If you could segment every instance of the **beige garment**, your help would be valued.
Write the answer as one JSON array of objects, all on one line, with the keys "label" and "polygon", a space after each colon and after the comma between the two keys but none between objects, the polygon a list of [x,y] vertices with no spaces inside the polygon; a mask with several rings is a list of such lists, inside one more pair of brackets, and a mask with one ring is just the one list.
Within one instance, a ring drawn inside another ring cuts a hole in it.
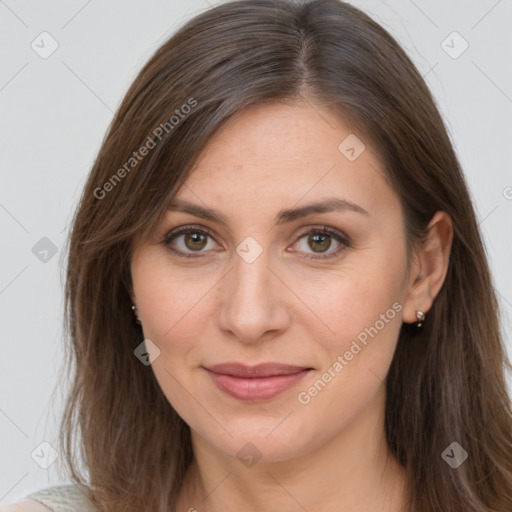
[{"label": "beige garment", "polygon": [[46,506],[53,512],[98,512],[88,497],[88,491],[86,487],[81,486],[74,484],[68,484],[49,487],[31,493],[23,498],[34,500]]}]

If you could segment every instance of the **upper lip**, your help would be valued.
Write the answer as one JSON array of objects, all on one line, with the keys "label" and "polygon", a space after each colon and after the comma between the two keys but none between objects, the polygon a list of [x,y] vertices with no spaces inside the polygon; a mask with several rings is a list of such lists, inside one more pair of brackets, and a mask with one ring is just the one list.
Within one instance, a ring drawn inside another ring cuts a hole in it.
[{"label": "upper lip", "polygon": [[254,377],[252,378],[293,374],[305,370],[311,369],[311,368],[278,363],[264,363],[253,366],[248,366],[240,363],[232,362],[223,363],[206,367],[204,368],[215,373],[223,374],[238,377]]}]

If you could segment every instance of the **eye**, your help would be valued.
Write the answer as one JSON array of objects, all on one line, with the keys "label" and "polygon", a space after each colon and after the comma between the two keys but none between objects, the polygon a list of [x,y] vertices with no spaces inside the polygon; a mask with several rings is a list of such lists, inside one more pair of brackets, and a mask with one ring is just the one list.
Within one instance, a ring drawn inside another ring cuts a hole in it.
[{"label": "eye", "polygon": [[[312,228],[302,234],[296,244],[301,252],[307,252],[307,248],[318,254],[327,254],[320,256],[307,256],[306,259],[324,259],[333,257],[339,254],[344,249],[350,246],[349,239],[336,230],[324,226],[321,228]],[[334,250],[328,252],[332,245],[332,239],[334,239],[338,245]],[[300,243],[304,239],[305,243]]]},{"label": "eye", "polygon": [[[207,248],[208,244],[208,237],[212,238],[212,235],[208,231],[192,226],[182,226],[167,234],[163,242],[164,245],[172,252],[183,257],[196,257],[193,252],[197,253],[204,252],[203,249]],[[180,243],[175,244],[175,241],[180,239]],[[177,245],[178,249],[172,247],[172,245]]]}]

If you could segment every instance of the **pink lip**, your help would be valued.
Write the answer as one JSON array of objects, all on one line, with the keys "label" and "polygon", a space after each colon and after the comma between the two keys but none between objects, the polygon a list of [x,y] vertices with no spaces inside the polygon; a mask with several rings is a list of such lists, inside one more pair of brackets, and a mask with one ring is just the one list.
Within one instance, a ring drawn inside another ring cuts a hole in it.
[{"label": "pink lip", "polygon": [[237,363],[225,363],[205,368],[219,389],[231,396],[240,400],[251,401],[257,401],[271,398],[292,387],[312,369],[310,368],[273,363],[266,363],[251,367]]}]

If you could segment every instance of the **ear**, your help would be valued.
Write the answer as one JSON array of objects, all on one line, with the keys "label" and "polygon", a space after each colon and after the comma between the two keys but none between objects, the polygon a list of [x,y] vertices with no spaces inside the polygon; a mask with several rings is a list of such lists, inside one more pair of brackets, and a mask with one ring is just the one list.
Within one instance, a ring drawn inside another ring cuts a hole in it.
[{"label": "ear", "polygon": [[403,310],[403,321],[407,323],[413,323],[417,322],[416,311],[428,312],[445,279],[448,267],[451,247],[453,238],[453,228],[451,218],[446,212],[438,211],[432,218],[427,228],[427,239],[415,248],[406,298]]}]

